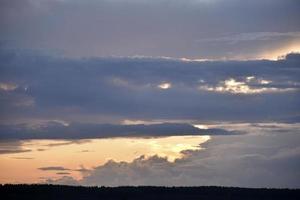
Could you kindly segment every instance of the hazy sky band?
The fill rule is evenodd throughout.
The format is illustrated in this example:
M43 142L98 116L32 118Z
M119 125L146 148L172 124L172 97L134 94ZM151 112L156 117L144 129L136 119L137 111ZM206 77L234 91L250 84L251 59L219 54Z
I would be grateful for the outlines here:
M136 55L149 56L164 56L181 58L208 59L240 59L273 58L294 51L299 51L300 39L299 35L300 29L298 20L300 16L299 12L300 6L298 0L254 0L250 1L234 0L187 0L183 1L165 0L140 1L134 0L93 0L89 1L71 0L1 0L0 23L1 28L0 35L2 43L6 47L37 49L78 57L87 56L132 56Z

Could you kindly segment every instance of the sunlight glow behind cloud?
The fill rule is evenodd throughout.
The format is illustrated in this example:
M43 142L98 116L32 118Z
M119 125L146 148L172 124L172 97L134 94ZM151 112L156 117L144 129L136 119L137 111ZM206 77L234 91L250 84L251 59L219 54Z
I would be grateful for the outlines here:
M0 90L8 91L12 91L18 88L18 85L11 83L0 83Z
M250 81L255 78L251 76L252 77L246 77L246 81L238 81L232 78L228 79L224 81L220 81L218 85L216 86L201 85L199 88L201 90L224 93L241 94L249 94L266 93L285 92L297 90L294 88L286 88L266 87L253 87L247 84L247 82L251 82ZM273 81L265 80L258 80L258 82L262 85L267 85Z
M279 47L275 49L265 51L258 55L257 56L258 59L278 60L282 59L286 55L290 53L300 53L300 41L292 41L294 42L289 42L289 43L283 46Z
M160 84L159 83L158 88L159 88L164 90L169 89L172 87L172 84L168 82L164 82Z
M207 125L199 124L194 124L193 126L200 129L208 129L209 127Z

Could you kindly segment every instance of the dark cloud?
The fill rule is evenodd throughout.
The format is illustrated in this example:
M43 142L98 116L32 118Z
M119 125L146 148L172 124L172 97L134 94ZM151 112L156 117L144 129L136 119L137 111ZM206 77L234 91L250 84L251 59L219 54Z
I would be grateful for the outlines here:
M59 166L51 166L47 167L42 167L38 168L39 170L48 171L69 171L70 169Z
M74 123L67 126L57 123L51 123L45 126L37 128L29 128L24 125L18 125L14 126L8 125L4 125L0 126L0 138L3 139L79 139L96 138L119 137L162 137L166 136L187 135L225 135L240 134L240 132L228 131L221 129L216 128L208 129L200 129L188 124L179 124L169 123L146 125L142 124L138 125L125 125L103 124L76 124ZM66 145L70 144L77 143L89 142L89 140L72 140L67 142L49 144L46 146L55 146Z
M0 94L0 120L10 123L20 120L59 119L71 122L75 121L86 122L118 123L124 119L149 120L157 120L165 121L169 120L220 121L262 121L273 121L291 118L299 115L299 66L300 60L298 54L290 54L284 59L276 61L261 60L247 61L225 61L189 62L177 60L145 58L106 58L72 59L42 55L36 52L24 51L9 51L2 49L0 53L1 66L0 81L1 85ZM168 88L162 88L163 83L169 83Z
M66 172L58 172L55 174L60 175L70 175L72 173Z
M50 147L62 146L74 144L80 144L90 142L90 140L86 140L82 139L78 140L78 137L77 140L69 140L57 143L58 142L46 144L45 146ZM43 132L45 137L41 136L40 135L40 139L50 138L55 139L59 139L56 137L51 138L51 131L59 131L58 135L59 134L63 134L67 133L63 130L50 130L51 128L48 130L47 131L47 127L43 127L42 129L35 130L31 130L32 132L36 132L36 136L37 135L42 132ZM29 137L35 137L30 134L29 134L24 138ZM65 135L62 135L61 138L70 138ZM22 130L26 132L29 130ZM47 132L50 134L45 134L45 132ZM42 151L46 150L47 149L43 149ZM39 149L38 151L40 151ZM29 131L30 133L30 130ZM71 137L72 139L72 136Z
M45 151L46 149L39 148L39 149L36 150L38 151Z
M0 154L11 154L20 153L29 152L32 150L22 149L18 149L14 150L10 149L0 149Z

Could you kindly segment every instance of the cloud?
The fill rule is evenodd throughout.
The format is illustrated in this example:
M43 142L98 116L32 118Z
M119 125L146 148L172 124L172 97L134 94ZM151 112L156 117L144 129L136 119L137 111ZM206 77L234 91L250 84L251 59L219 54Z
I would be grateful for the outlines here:
M178 171L173 169L173 164L171 163L165 158L154 156L147 158L142 156L129 163L125 162L121 162L109 161L104 165L96 168L91 172L92 173L83 180L90 185L99 185L99 178L101 177L106 184L114 186L119 185L126 185L126 183L131 185L168 185L171 176L177 176ZM152 179L149 178L152 177Z
M0 154L14 154L28 152L32 151L30 149L26 149L22 147L22 141L16 140L0 140Z
M132 185L196 186L203 185L239 186L240 187L257 187L296 188L300 187L299 176L300 178L299 167L300 150L298 143L300 137L297 131L298 125L277 124L273 127L263 127L263 123L261 127L254 126L250 124L227 124L233 128L249 130L248 134L244 135L226 136L214 136L209 142L204 145L205 149L198 151L188 151L182 152L185 156L170 163L167 158L155 156L148 157L142 156L135 159L131 162L119 162L111 160L106 163L95 168L85 175L83 179L77 181L69 177L67 181L73 180L72 184L87 185L102 185L109 186ZM59 179L50 183L56 183L65 184L64 179ZM280 132L274 132L277 128ZM285 130L284 134L279 130Z
M47 167L42 167L38 168L39 170L48 171L69 171L70 169L59 166L51 166Z
M20 149L13 150L11 149L0 149L0 154L11 154L20 153L29 152L32 150Z
M135 0L75 1L44 0L40 1L22 0L2 0L0 4L0 15L1 39L5 46L16 48L24 48L50 50L54 49L60 54L76 57L89 56L132 56L136 55L153 56L159 56L194 59L207 59L260 57L261 51L273 51L291 43L300 43L298 35L299 3L294 0L277 0L269 1L253 0L246 3L242 0L187 0L183 1L165 0L139 1ZM198 40L221 40L235 43L235 45L199 43ZM244 46L244 41L252 41Z
M42 183L55 184L71 185L78 185L78 182L73 178L69 176L64 176L62 177L58 180L54 180L50 178L41 177L43 178L41 179L46 179L42 181Z
M70 173L68 172L58 172L55 174L60 175L70 175Z
M18 51L4 49L0 50L0 59L3 64L0 69L0 83L13 83L19 87L9 92L0 90L0 123L12 124L42 120L49 121L54 120L66 123L78 122L87 123L120 123L125 120L138 121L147 121L156 120L164 122L173 120L200 121L258 121L262 120L274 121L299 115L299 105L298 101L300 84L299 79L299 54L290 54L277 61L262 60L242 61L212 61L190 62L185 61L148 58L97 58L75 59L54 56L28 51ZM159 89L161 83L166 89Z
M197 41L200 42L226 42L232 45L236 44L239 42L245 42L262 41L275 40L281 37L296 38L300 39L300 32L254 32L250 33L241 33L234 35L226 36L217 38L213 38L201 39Z
M13 157L13 159L24 160L31 160L35 158L31 157Z
M223 135L240 134L240 132L228 131L221 129L217 128L205 129L200 129L188 124L168 123L143 125L145 124L131 125L125 125L103 124L84 124L74 123L67 126L62 125L54 122L50 122L50 123L40 127L31 128L23 124L13 126L9 125L4 125L0 126L0 139L69 139L73 140L59 143L48 144L47 146L53 146L66 145L76 143L89 142L89 140L74 140L74 139L105 138L110 137L158 137L182 135Z
M85 140L81 139L79 140L70 140L57 143L58 142L52 143L50 143L44 146L51 147L62 146L74 144L80 144L90 142L90 140ZM47 127L42 128L45 130L43 131L47 131ZM26 136L30 138L31 137L30 134ZM51 139L51 135L49 135L45 137L50 137ZM67 136L62 136L62 138L64 138ZM59 133L62 134L63 134L63 132ZM43 137L39 138L42 139L43 139ZM44 130L40 130L38 131L42 131ZM46 149L41 150L43 151ZM23 131L25 131L24 129Z

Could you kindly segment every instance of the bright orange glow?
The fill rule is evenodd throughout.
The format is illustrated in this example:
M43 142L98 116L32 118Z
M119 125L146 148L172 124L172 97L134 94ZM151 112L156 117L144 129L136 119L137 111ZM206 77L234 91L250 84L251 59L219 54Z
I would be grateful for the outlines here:
M112 159L116 161L125 161L129 162L143 154L147 157L155 155L166 157L171 161L183 157L182 150L199 150L202 148L198 145L210 140L210 136L171 136L173 137L155 138L118 138L83 140L70 141L62 140L39 140L23 141L22 149L32 150L27 152L10 154L0 154L0 183L36 183L44 180L48 178L56 179L67 174L57 174L58 172L69 173L68 175L76 179L82 179L82 173L76 170L82 168L91 169L94 167L105 164L108 160ZM50 166L60 166L71 170L61 171L49 171L39 170L40 167L48 167Z

